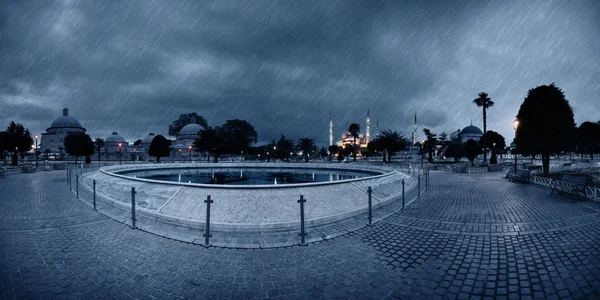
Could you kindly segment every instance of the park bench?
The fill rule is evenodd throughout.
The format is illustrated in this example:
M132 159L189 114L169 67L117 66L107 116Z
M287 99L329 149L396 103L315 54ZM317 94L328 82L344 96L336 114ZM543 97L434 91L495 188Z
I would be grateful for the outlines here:
M33 166L29 165L25 165L23 166L22 167L22 172L25 173L32 173L36 172L36 168Z
M551 193L557 192L558 193L564 193L568 192L574 195L581 196L585 197L585 187L586 189L588 179L586 177L571 175L563 175L563 177L559 180L552 180L550 185Z
M511 181L516 181L529 182L530 180L530 178L531 170L527 169L521 169L514 172L509 172L507 175L508 180Z

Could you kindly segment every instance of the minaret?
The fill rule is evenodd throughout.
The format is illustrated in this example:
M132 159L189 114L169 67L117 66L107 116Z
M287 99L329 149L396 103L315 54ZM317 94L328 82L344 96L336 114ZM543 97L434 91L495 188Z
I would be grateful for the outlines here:
M380 136L379 135L379 127L378 118L376 121L376 137Z
M370 112L369 109L367 113L366 128L366 143L367 145L370 141Z
M330 111L330 115L329 132L329 144L330 146L333 145L333 125L332 120L331 113Z
M412 138L412 145L415 145L417 142L417 116L415 112L414 122Z

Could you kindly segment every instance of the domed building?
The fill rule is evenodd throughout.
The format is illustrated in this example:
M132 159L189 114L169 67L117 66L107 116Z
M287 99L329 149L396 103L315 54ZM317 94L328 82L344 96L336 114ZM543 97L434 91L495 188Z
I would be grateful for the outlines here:
M202 126L196 123L196 119L192 117L190 124L188 124L182 128L177 136L176 142L176 146L178 146L182 149L188 149L190 145L193 147L194 142L200 135L200 131L205 130Z
M104 147L107 153L108 152L112 153L119 152L126 152L128 148L128 145L125 139L116 132L114 132L104 140Z
M460 143L464 143L468 141L470 139L472 139L478 142L481 137L483 134L482 130L475 126L471 124L461 130L458 136Z
M148 152L150 145L155 136L155 134L153 133L149 133L149 134L145 136L142 140L142 142L139 147L141 148L138 150Z
M86 129L82 127L79 121L68 114L69 111L66 107L63 111L63 115L55 119L51 124L49 128L47 128L45 133L42 133L40 150L43 154L47 149L51 153L61 153L61 148L64 150L64 139L69 134L86 134Z

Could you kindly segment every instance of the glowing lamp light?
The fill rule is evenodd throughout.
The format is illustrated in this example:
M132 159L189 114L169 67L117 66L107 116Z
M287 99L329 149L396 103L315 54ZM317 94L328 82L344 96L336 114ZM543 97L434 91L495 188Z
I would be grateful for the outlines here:
M516 131L518 127L520 122L518 121L520 120L516 119L513 121L513 127Z

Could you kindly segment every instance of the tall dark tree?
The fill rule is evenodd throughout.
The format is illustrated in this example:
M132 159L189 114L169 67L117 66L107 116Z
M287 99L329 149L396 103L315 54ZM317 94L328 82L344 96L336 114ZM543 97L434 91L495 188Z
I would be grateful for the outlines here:
M298 150L302 151L305 162L309 162L309 154L316 151L317 147L314 140L309 138L304 137L306 138L300 138L297 143L297 146Z
M424 127L423 131L426 137L426 139L423 145L423 148L426 153L428 153L428 159L429 163L433 163L433 153L436 149L436 145L438 145L438 141L436 136L437 135L432 133L429 129L425 128Z
M367 144L367 149L372 153L378 154L382 154L382 160L385 164L387 162L385 148L384 141L381 135L370 141L368 145Z
M170 149L169 147L171 143L163 136L161 135L156 135L151 142L150 147L149 145L148 155L157 158L156 160L157 164L159 162L161 157L166 157L170 156Z
M577 133L577 152L584 154L590 154L590 159L594 159L594 153L598 153L600 149L600 124L591 122L583 122L579 127Z
M193 117L194 118L195 118L197 124L201 125L202 127L207 128L208 126L206 119L202 116L201 116L194 112L190 113L184 114L180 114L179 118L171 123L169 126L169 133L168 131L169 136L177 136L182 128L186 125L190 124Z
M196 151L203 152L207 152L207 160L209 163L212 154L214 158L214 162L218 162L218 156L224 152L225 147L223 141L223 136L221 127L211 128L213 127L209 127L199 132L201 136L194 141L194 147Z
M357 138L359 138L360 134L360 125L356 123L353 123L349 126L348 131L353 138L353 144L354 148L353 155L353 159L356 160L356 152L358 148L356 142Z
M101 148L104 147L105 144L104 139L97 137L99 138L96 138L94 143L96 148L96 152L98 156L98 162L102 161L101 160Z
M331 161L334 155L336 155L339 151L339 147L336 145L330 145L328 148L329 156L329 160Z
M325 147L321 147L319 151L319 153L318 153L321 158L321 159L325 159L328 155L328 152L326 148Z
M399 132L390 130L389 129L381 132L381 133L377 139L381 139L381 146L384 150L387 155L387 162L391 162L391 158L395 153L404 149L408 146L410 142L402 135Z
M283 160L289 161L289 157L293 154L294 148L294 141L287 139L283 134L280 139L276 144L276 152L277 156L281 158Z
M8 147L8 133L5 131L0 131L0 160L4 160L6 152L10 150Z
M222 137L224 142L227 147L227 152L233 154L241 154L243 150L247 152L250 147L258 141L257 133L252 125L248 122L244 120L235 119L233 120L228 120L221 126L221 130L218 132Z
M22 155L28 151L30 151L33 144L33 140L30 133L28 129L25 129L23 125L15 122L11 122L7 128L5 137L6 141L4 146L7 150L13 154L11 160L11 164L15 166L18 165L18 154L21 153Z
M562 90L557 87L553 83L550 85L543 85L529 90L527 95L519 110L517 117L519 125L516 131L516 135L515 142L520 153L527 155L541 154L544 174L549 174L549 169L550 155L564 151L574 151L576 143L576 132L577 132L572 109Z
M89 135L85 134L73 133L67 135L64 140L65 150L70 156L75 156L75 161L77 164L79 156L85 156L85 162L90 163L91 161L90 157L94 152L95 146L91 139Z
M143 139L139 139L137 140L132 144L136 147L139 147L143 141L141 140Z
M487 93L483 92L482 92L478 94L479 97L473 100L473 103L477 105L478 107L482 107L483 111L483 121L484 145L486 145L485 138L485 134L487 131L487 109L493 106L494 102L489 98ZM487 158L486 152L484 149L483 156L483 161L486 162Z
M479 143L480 147L488 149L488 148L492 150L490 160L490 164L497 164L497 152L502 150L502 149L506 148L505 138L501 135L494 131L488 131L480 138Z
M471 163L471 166L474 166L474 161L476 157L480 154L481 154L481 149L479 145L475 140L471 139L469 139L464 145L465 155Z

